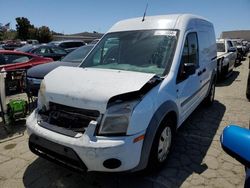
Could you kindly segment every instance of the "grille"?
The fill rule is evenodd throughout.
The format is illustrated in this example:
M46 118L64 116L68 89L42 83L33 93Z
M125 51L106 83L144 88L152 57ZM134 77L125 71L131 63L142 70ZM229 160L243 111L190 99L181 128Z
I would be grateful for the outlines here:
M42 120L52 125L65 128L71 130L75 132L84 132L86 127L89 125L90 121L95 120L95 122L100 115L99 111L93 110L89 110L72 107L67 106L51 102L49 105L50 105L49 111L47 111L43 113L39 112L42 118Z

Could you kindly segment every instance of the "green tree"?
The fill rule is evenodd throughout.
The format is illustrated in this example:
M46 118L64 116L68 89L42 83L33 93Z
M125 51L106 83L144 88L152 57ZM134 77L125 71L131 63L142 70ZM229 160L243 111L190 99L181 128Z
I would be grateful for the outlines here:
M46 43L51 41L52 39L52 35L50 30L47 26L43 26L38 29L39 34L39 38L38 39L40 43Z
M16 39L17 33L17 32L13 30L8 30L10 31L3 32L3 40L12 40Z
M29 39L30 35L29 32L30 28L34 28L34 26L30 24L30 22L27 18L23 17L17 17L16 19L17 25L16 23L17 37L18 38L22 40L26 40Z
M40 43L46 43L51 41L52 39L52 33L49 28L50 27L45 26L39 27L41 28L34 27L27 18L23 17L17 17L16 20L17 24L16 25L17 34L17 38L21 39L21 40L34 39L38 40Z
M29 28L29 39L34 39L38 40L39 38L39 30L35 27L31 27L33 28Z
M3 39L3 33L0 29L0 41L4 40Z

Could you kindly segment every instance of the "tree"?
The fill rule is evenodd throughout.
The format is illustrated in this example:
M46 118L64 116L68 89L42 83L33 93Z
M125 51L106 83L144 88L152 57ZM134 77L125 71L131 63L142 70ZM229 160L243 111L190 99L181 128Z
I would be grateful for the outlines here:
M31 22L26 18L24 17L17 17L16 20L17 24L16 25L17 34L17 38L20 38L22 40L26 40L30 37L29 32L30 29L35 27L29 23Z
M52 35L50 30L47 26L43 26L38 29L39 35L38 39L40 43L46 43L51 41L52 39Z
M0 30L0 41L4 40L3 39L3 31Z
M3 33L3 40L14 40L16 38L17 34L17 32L13 30L9 30L11 31L7 31Z
M39 32L38 28L34 27L33 28L29 28L29 39L34 39L38 40L39 38Z
M17 24L16 25L17 34L17 38L22 39L20 40L35 39L37 40L41 43L46 43L51 41L52 39L52 34L49 28L50 27L45 26L39 27L41 28L34 27L27 18L23 17L20 17L16 18L16 20Z

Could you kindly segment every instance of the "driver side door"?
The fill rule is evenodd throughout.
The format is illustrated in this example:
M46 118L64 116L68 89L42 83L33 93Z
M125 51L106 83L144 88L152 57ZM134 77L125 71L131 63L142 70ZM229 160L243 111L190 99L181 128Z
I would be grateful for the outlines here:
M179 108L181 112L180 113L180 117L182 123L192 112L198 105L201 99L201 79L199 71L199 50L197 33L196 32L192 32L187 34L185 40L181 57L176 84L177 82L177 95ZM194 70L188 72L188 67L192 67L193 69Z

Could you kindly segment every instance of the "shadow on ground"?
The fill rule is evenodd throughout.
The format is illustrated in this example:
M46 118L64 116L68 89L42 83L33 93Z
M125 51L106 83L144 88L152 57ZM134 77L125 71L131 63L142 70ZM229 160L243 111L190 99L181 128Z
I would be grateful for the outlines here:
M173 150L169 156L167 163L157 172L153 174L147 175L127 174L123 175L119 174L110 174L93 172L80 175L70 171L62 167L53 164L41 158L38 158L26 168L23 178L23 182L25 187L73 187L128 187L132 188L145 187L143 188L152 187L180 187L186 179L194 173L200 174L207 169L207 165L203 164L203 160L215 136L225 111L225 106L217 101L210 107L206 108L200 105L184 123L177 133L174 145Z
M242 62L237 62L236 64L235 62L235 67L238 67L242 65Z
M10 125L4 125L3 122L0 122L0 143L7 141L8 141L15 138L19 136L23 136L24 135L24 131L26 130L25 124L26 120L24 119L20 119L22 120L19 120L15 122L14 122Z
M221 79L223 80L218 80L216 86L216 87L220 87L229 86L235 81L237 81L237 79L240 73L239 71L235 71L231 72L231 73L226 76L228 77Z

